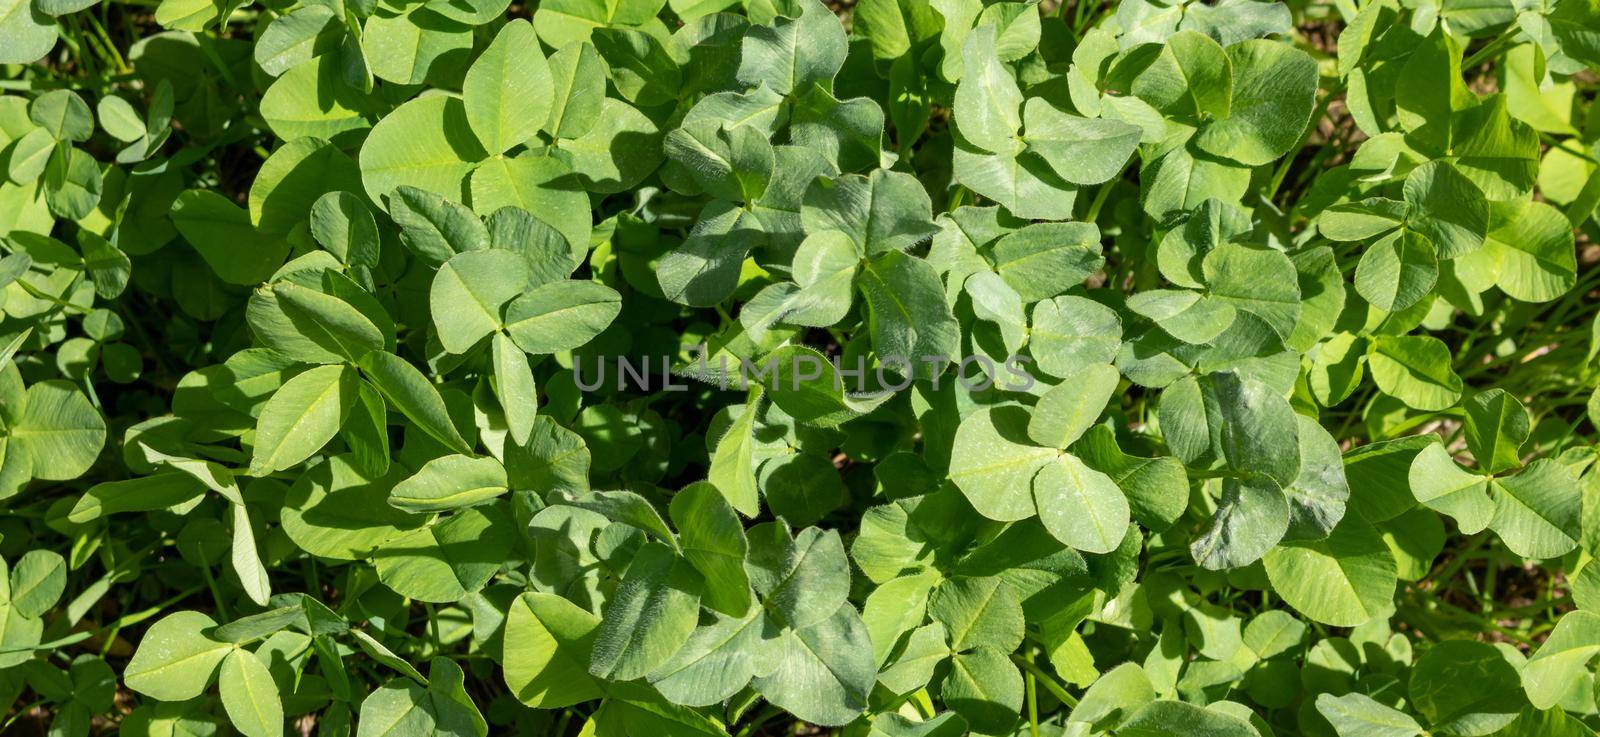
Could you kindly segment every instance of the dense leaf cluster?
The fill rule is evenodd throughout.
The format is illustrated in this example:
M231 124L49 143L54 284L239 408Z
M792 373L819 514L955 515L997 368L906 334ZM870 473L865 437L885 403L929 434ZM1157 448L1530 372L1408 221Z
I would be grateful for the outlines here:
M838 733L862 737L1001 735L1463 737L1595 734L1600 643L1600 320L1600 225L1600 2L1593 0L1170 1L774 0L102 0L0 0L0 617L0 692L10 729L84 734L409 737L537 734L624 737Z

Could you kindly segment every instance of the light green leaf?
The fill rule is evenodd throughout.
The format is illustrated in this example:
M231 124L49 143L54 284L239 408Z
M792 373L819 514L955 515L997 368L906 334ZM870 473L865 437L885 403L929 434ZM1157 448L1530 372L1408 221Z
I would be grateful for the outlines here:
M1364 694L1352 693L1337 697L1325 693L1318 696L1315 703L1317 711L1332 724L1340 737L1416 737L1425 733L1422 727L1410 716L1404 712L1381 703Z
M498 506L479 506L460 510L434 524L404 533L389 539L375 557L374 564L380 581L400 595L426 602L453 603L482 589L507 558L518 534L509 516Z
M1128 502L1119 486L1103 473L1085 465L1073 455L1063 453L1039 470L1032 480L1033 497L1039 511L1040 519L1053 536L1075 549L1090 553L1101 554L1116 551L1126 534L1130 512Z
M591 341L611 324L621 310L622 296L608 286L588 281L562 280L535 287L513 300L505 309L505 330L523 351L533 354L555 353L577 348Z
M390 493L389 503L399 509L415 513L437 512L482 504L504 494L508 490L505 470L499 462L490 457L474 458L462 455L449 455L430 460L415 474L396 485Z
M1391 312L1400 311L1415 304L1430 294L1439 276L1439 270L1433 244L1423 237L1409 230L1401 230L1391 233L1366 248L1356 268L1355 281L1356 291L1374 307Z
M362 180L367 194L376 203L386 202L398 186L410 186L459 202L467 201L466 178L476 163L489 156L472 133L465 107L460 99L445 95L428 95L411 100L383 117L373 128L361 148L359 159Z
M1430 336L1397 336L1377 335L1369 343L1368 364L1378 388L1417 410L1436 411L1453 406L1463 392L1463 382L1451 367L1451 355L1444 343Z
M460 453L470 452L471 448L463 438L450 417L444 402L437 389L425 376L407 361L391 353L373 351L362 358L359 363L362 372L397 409L423 431L448 447Z
M222 701L230 720L238 731L247 737L276 737L283 733L284 712L277 686L266 666L253 654L241 648L230 652L220 667L219 688Z
M486 249L457 254L441 266L433 279L429 294L429 305L437 335L444 348L451 353L465 353L481 340L504 326L501 308L523 291L530 278L527 262L515 253L498 249Z
M1330 625L1353 627L1393 611L1392 599L1397 579L1395 559L1374 527L1362 520L1347 518L1324 540L1286 543L1267 553L1264 560L1267 575L1277 593L1297 611L1315 621Z
M1035 516L1034 477L1060 453L1055 449L1031 445L1027 431L1030 419L1027 410L1016 405L981 409L963 418L956 433L950 461L949 477L979 514L998 521L1014 521Z
M256 441L250 466L251 474L258 476L292 467L319 451L334 436L357 401L357 373L347 365L317 367L297 375L284 384L264 406L257 427Z
M1529 700L1536 708L1547 709L1556 706L1588 670L1587 665L1600 650L1600 615L1583 609L1563 615L1547 638L1528 660L1522 670L1521 679Z
M669 508L671 518L678 531L683 555L704 577L706 588L702 599L705 606L732 617L742 617L750 606L751 598L749 580L744 568L744 562L748 547L744 530L732 508L716 488L704 483L694 483L675 494Z
M1580 535L1582 493L1574 473L1560 461L1540 458L1515 476L1494 478L1491 485L1495 513L1489 524L1507 547L1520 556L1538 559L1554 558L1568 553L1577 546Z
M779 16L771 25L755 25L746 34L741 46L740 61L737 72L737 81L752 87L762 83L780 94L799 92L814 84L830 82L844 64L847 53L847 42L844 30L836 16L818 0L796 0L801 15L794 17Z
M784 630L782 638L782 655L771 672L754 679L755 689L771 703L808 722L826 726L841 726L852 721L864 711L867 705L867 697L875 678L871 642L857 612L849 604L842 604L831 616L805 628Z
M1040 98L1029 98L1023 108L1024 140L1029 150L1039 155L1065 180L1077 185L1099 184L1112 178L1126 166L1141 137L1140 129L1123 121L1100 118L1084 118L1066 114Z
M147 696L166 701L182 701L198 697L208 688L220 664L234 649L233 645L212 640L206 635L217 623L207 615L195 611L180 611L168 615L154 623L143 636L135 653L122 674L123 682L131 689Z
M505 625L504 663L506 684L521 702L535 708L559 708L595 699L604 695L601 686L588 673L587 662L600 619L558 595L528 591L513 601Z
M466 117L484 150L490 154L498 154L534 137L549 117L553 90L551 73L532 25L519 18L503 26L490 44L468 70L463 86L463 101Z
M1012 74L1000 61L994 49L996 34L993 26L982 26L969 33L962 45L963 72L955 94L954 106L956 123L963 139L985 151L1000 154L1012 154L1021 145L1017 138L1023 123L1021 112L1023 101L1022 94Z
M65 380L49 380L29 386L21 397L20 412L12 405L11 427L0 432L8 438L12 453L19 453L31 459L32 474L34 478L51 481L72 480L89 470L99 455L106 439L106 423L100 413L78 389Z
M657 542L649 542L636 553L614 595L607 603L587 671L595 677L619 681L643 677L664 664L681 647L696 625L703 582L698 572L686 561L676 556L670 547Z

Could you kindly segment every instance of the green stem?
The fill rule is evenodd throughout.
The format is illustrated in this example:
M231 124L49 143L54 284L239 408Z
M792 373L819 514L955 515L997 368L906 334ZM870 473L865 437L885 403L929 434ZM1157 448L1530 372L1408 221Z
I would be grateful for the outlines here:
M1497 56L1505 50L1520 29L1518 25L1512 23L1502 34L1468 57L1463 64L1463 69L1469 69L1477 66Z
M1027 711L1031 737L1039 737L1040 732L1039 728L1037 694L1037 677L1031 672L1026 674Z
M1075 707L1079 704L1077 698L1068 693L1065 688L1050 675L1028 659L1012 652L1011 659L1027 673L1036 677L1039 683L1043 684L1046 690L1069 707Z

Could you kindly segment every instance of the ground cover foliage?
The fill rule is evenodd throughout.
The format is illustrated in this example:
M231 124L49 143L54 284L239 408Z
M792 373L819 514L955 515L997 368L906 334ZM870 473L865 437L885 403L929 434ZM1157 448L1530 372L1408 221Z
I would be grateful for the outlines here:
M1595 734L1600 623L1600 504L1596 212L1600 197L1600 5L1594 0L1033 3L968 0L552 0L517 6L505 0L0 0L0 559L0 691L7 733L166 735L739 735L1518 736ZM741 364L778 366L778 381L738 387Z

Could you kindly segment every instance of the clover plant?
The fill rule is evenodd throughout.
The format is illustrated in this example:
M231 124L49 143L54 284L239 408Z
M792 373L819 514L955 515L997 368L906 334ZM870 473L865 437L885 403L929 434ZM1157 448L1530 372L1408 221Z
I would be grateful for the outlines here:
M6 734L700 737L714 735L1252 737L1563 737L1600 729L1600 362L1600 0L856 0L0 0L0 693Z

